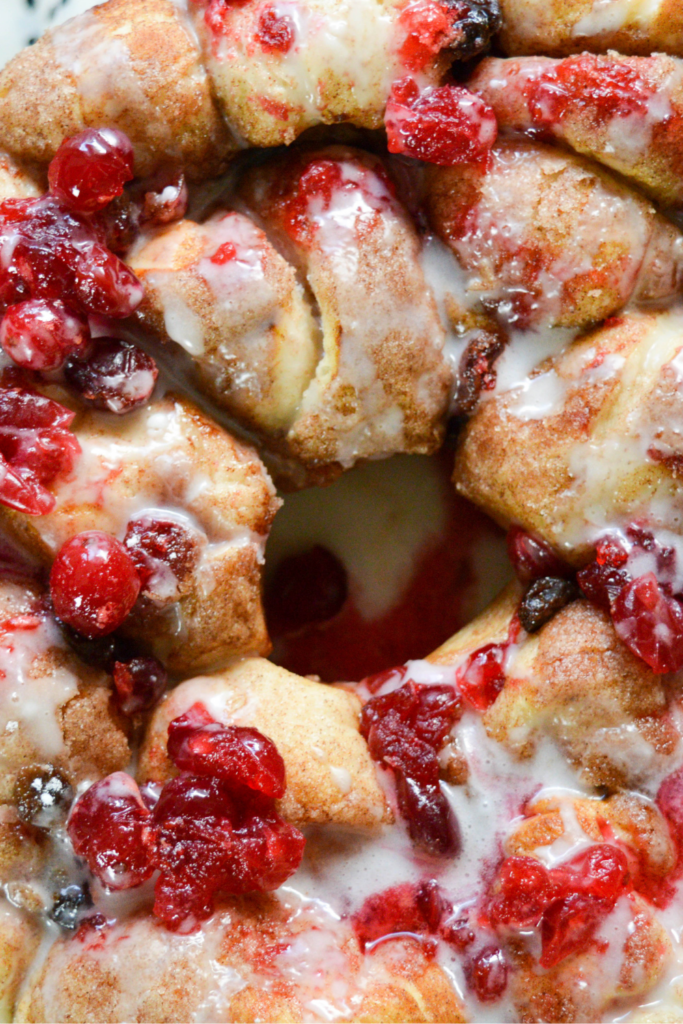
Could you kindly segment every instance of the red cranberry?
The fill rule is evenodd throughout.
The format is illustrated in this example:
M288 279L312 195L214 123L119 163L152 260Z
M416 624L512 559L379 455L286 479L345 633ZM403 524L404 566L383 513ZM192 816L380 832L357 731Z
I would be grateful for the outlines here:
M399 808L407 823L411 839L425 851L437 856L456 855L460 849L459 827L448 802L440 787L438 755L452 726L462 713L461 701L453 688L445 685L420 686L410 681L394 692L371 698L364 707L361 718L361 732L367 740L371 756L395 774Z
M460 86L450 85L427 89L421 93L416 83L408 77L394 84L386 107L385 120L389 153L399 153L442 166L451 166L464 163L482 163L487 159L497 135L497 123L492 109L479 97Z
M246 802L227 791L224 783L214 778L182 775L167 783L153 811L153 819L157 829L155 864L161 872L156 886L154 911L170 928L191 930L212 913L215 894L220 892L237 894L256 891L270 891L281 886L299 865L303 856L304 838L297 829L283 821L274 809L272 801L252 795Z
M542 952L538 962L547 968L554 966L571 954L585 948L605 914L605 906L580 892L572 892L553 902L544 913L541 923Z
M86 860L91 871L110 889L119 890L138 886L151 876L153 870L150 859L150 813L144 804L135 781L123 772L117 772L91 786L75 803L68 822L68 831L75 853Z
M104 636L119 627L127 617L135 604L140 590L140 581L133 562L123 546L116 538L100 531L88 531L78 535L63 545L54 562L50 576L50 586L53 604L57 617L88 637Z
M105 231L98 222L69 210L50 194L36 200L7 200L0 202L0 301L7 306L31 297L63 301L80 312L116 317L127 317L135 311L143 296L142 286L130 269L105 247Z
M671 832L680 854L683 849L683 769L680 769L667 777L662 783L657 794L656 803L668 821Z
M66 380L82 397L96 407L120 415L133 410L147 402L153 392L158 375L158 369L152 357L130 342L109 338L100 338L96 343L91 353L85 357L74 355L67 360L64 370Z
M441 917L434 922L424 910L419 901L420 886L409 883L403 883L368 897L360 908L352 916L353 927L362 949L388 936L403 933L418 936L436 932Z
M340 612L346 601L348 593L348 584L346 571L339 559L326 548L320 545L315 545L308 550L292 556L279 563L266 591L266 612L269 624L276 633L292 632L312 623L326 622Z
M20 366L37 371L50 371L60 367L69 353L86 345L90 337L87 321L69 310L62 302L36 299L13 305L7 310L0 327L0 342L5 352Z
M398 56L407 70L415 72L422 70L437 53L448 45L452 38L454 25L458 14L457 10L435 0L417 0L404 7L398 19L398 29L406 35L398 50Z
M49 167L48 178L51 192L70 208L80 213L91 214L103 209L114 197L121 195L125 184L133 178L134 156L133 148L128 138L120 131L109 128L99 129L88 129L73 137L66 139L59 148Z
M70 473L81 449L77 439L68 429L75 414L60 404L42 396L16 387L0 387L0 502L8 507L33 515L47 514L55 507L55 499L46 488L59 477Z
M565 577L573 574L573 570L557 556L553 550L546 542L530 533L520 527L512 526L509 531L507 537L507 548L509 557L516 575L521 582L527 584L544 577Z
M119 707L126 716L149 710L156 705L166 689L168 681L168 675L163 665L154 656L141 656L127 662L115 661L113 668L113 679Z
M487 946L472 958L466 966L466 976L470 987L481 1002L494 1002L501 998L506 988L508 970L506 962L501 949L495 946Z
M655 673L665 673L677 671L683 668L683 605L677 600L665 594L653 573L648 573L625 585L619 592L612 606L612 616L617 634L632 652L644 660Z
M255 37L256 41L264 52L286 54L294 44L295 36L295 27L291 18L287 15L279 14L273 6L268 5L261 10Z
M638 70L629 64L618 62L610 57L585 53L558 62L550 69L527 83L526 89L530 111L536 125L552 128L570 111L582 115L601 126L612 118L637 114L646 115L654 91L643 80Z
M478 711L486 711L494 702L504 687L505 679L504 665L508 644L487 644L473 652L462 667L458 670L457 679L459 688L464 698Z
M500 870L497 881L498 893L489 901L488 913L493 926L506 925L521 928L537 925L555 890L552 880L547 869L534 858L528 857L510 857L505 860Z
M168 731L168 754L178 768L199 775L209 775L220 779L231 789L244 787L272 798L281 798L285 792L285 764L274 743L254 728L222 725L211 718L203 705L197 703L187 712L170 723Z
M124 541L124 545L135 565L141 580L143 593L159 604L179 599L182 586L195 570L199 557L199 537L183 523L174 520L148 514L143 514L128 524Z

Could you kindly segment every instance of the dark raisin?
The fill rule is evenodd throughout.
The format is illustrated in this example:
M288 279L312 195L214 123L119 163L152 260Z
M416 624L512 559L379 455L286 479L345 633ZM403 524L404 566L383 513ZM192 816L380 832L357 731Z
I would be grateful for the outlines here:
M44 828L52 827L66 812L73 796L72 788L58 770L49 764L27 766L19 772L15 783L14 796L19 817L25 822Z
M94 407L120 415L137 408L148 400L154 389L158 373L155 361L140 348L129 342L112 338L99 338L88 357L72 356L67 359L64 366L64 374L69 385Z
M476 407L482 391L492 390L496 383L495 363L505 347L506 337L502 332L496 333L483 330L478 332L475 337L465 348L460 361L457 379L457 386L451 408L452 415L457 418L470 416Z
M73 930L78 926L82 912L93 906L88 884L85 882L81 884L70 884L55 894L53 906L49 913L49 917L64 929Z
M527 633L533 633L537 631L553 617L563 607L578 596L578 590L573 581L557 577L544 577L534 581L529 587L520 605L519 613L520 622Z

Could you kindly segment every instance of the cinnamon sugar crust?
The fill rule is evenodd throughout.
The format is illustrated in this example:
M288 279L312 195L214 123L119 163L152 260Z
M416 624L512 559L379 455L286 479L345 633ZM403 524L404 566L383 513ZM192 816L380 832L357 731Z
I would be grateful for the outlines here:
M0 138L3 147L17 159L43 167L52 159L63 139L90 127L117 127L128 135L134 147L136 174L145 176L166 165L181 165L191 180L202 180L221 171L235 145L214 103L208 79L191 33L173 0L111 0L41 37L37 43L18 54L0 74Z

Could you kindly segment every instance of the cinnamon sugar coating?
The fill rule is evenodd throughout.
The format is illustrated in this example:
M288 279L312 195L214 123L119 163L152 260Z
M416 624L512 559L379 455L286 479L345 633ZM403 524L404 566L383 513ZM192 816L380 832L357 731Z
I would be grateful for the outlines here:
M219 172L235 146L214 104L209 83L191 32L177 6L170 0L112 0L44 34L37 43L20 52L0 74L0 135L4 146L16 159L45 168L64 139L90 127L115 127L125 132L134 145L136 175L145 176L165 165L181 165L191 180L202 180Z

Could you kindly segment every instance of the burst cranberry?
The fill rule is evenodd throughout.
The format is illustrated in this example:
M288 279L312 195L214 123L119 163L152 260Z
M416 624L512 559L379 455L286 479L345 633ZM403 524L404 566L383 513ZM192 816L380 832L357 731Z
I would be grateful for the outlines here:
M147 402L153 392L158 375L158 370L154 359L137 346L129 342L110 338L99 338L89 355L85 357L74 355L67 360L64 370L66 380L80 395L94 406L116 414L121 414L131 411Z
M544 577L564 577L572 574L572 569L557 556L553 550L546 542L523 529L515 526L510 528L507 537L507 548L509 557L516 575L521 582L527 584Z
M149 710L156 705L166 689L168 681L168 675L163 665L153 656L136 657L128 662L115 661L113 668L113 678L118 704L124 715L130 715Z
M654 91L643 80L638 70L629 64L618 62L612 58L585 53L561 61L539 76L530 80L526 86L530 112L536 124L551 127L562 120L570 110L574 115L579 113L599 126L614 117L625 117L632 114L646 115Z
M55 499L46 488L59 477L70 473L81 449L77 439L68 429L74 417L74 413L48 398L16 387L0 387L0 503L19 511L34 515L46 514L55 507Z
M655 673L664 673L677 671L683 668L683 605L677 600L665 594L653 573L648 573L625 585L620 591L612 605L612 616L617 634L632 652L644 660Z
M268 621L276 633L293 632L309 624L328 621L340 612L348 597L348 584L346 571L342 563L326 547L315 545L308 550L292 556L279 563L266 591L266 610Z
M461 701L453 688L445 685L420 686L410 681L394 692L371 698L364 707L361 718L361 731L367 740L371 757L394 772L399 809L407 822L409 834L417 846L434 855L456 855L460 849L460 836L457 822L448 802L440 787L438 755L452 726L462 713Z
M187 524L172 519L144 514L128 524L124 544L138 571L144 593L160 605L177 599L181 593L183 585L195 570L199 557L199 536Z
M490 901L488 911L492 926L507 925L519 928L537 925L555 890L547 869L534 858L514 856L505 860L499 873L497 884L498 891Z
M506 987L508 968L501 949L495 946L487 946L469 961L466 967L466 976L470 987L481 1002L493 1002L501 998Z
M352 919L353 928L362 948L388 936L403 933L419 936L436 931L440 920L430 921L419 902L419 887L410 883L403 883L368 897L358 911L353 914Z
M629 879L629 869L625 854L621 850L610 844L605 844L593 847L584 855L580 855L572 862L582 874L585 891L595 898L609 901L614 903L624 891Z
M452 166L465 163L482 163L487 159L497 135L497 123L492 109L479 97L459 86L451 85L427 89L420 94L417 84L411 79L404 79L394 84L386 107L385 120L389 152L400 153L431 163L443 166Z
M202 704L195 704L188 712L171 722L168 731L168 753L178 768L200 775L209 775L220 779L231 788L244 787L272 798L281 798L285 792L285 768L283 760L272 741L253 728L233 726L226 727L212 719Z
M63 545L54 562L50 576L50 587L55 613L57 617L88 637L104 636L120 626L132 610L140 590L140 581L133 562L123 546L116 538L100 531L88 531L78 535Z
M683 769L680 769L667 777L662 783L657 794L656 801L660 809L668 821L673 837L680 852L683 848Z
M448 46L453 37L454 23L457 19L457 11L436 0L416 0L408 5L399 13L398 30L403 37L397 51L399 58L408 71L421 71L429 61L442 49Z
M0 342L5 352L20 366L37 371L49 371L59 368L71 351L85 347L90 337L87 321L69 310L61 301L28 300L10 307L3 318L0 328Z
M133 148L128 138L120 131L110 128L98 129L88 129L73 137L66 139L59 148L49 167L48 178L51 192L70 208L80 213L91 214L103 209L114 197L122 194L125 183L133 179L134 155Z
M142 286L130 269L104 245L105 231L96 221L67 209L53 196L47 195L41 198L30 200L6 200L0 203L0 303L10 305L30 297L63 301L83 314L92 313L115 317L126 317L132 314L142 300Z
M261 11L255 36L256 41L264 52L286 54L294 44L295 34L295 28L292 19L284 14L279 14L271 5L264 7Z
M457 678L460 691L467 701L478 711L486 711L494 702L502 690L505 682L504 662L507 650L507 644L488 644L473 652L462 667L458 671Z
M297 869L303 856L304 838L297 829L283 821L274 809L272 801L252 795L246 802L229 792L219 779L182 775L167 783L153 811L153 818L157 831L155 865L161 871L155 892L154 913L171 928L190 930L212 913L215 895L219 892L236 894L277 889Z
M580 892L572 892L557 900L545 911L541 923L542 952L538 962L547 968L554 966L571 954L585 948L606 913L603 905Z
M137 785L131 777L122 772L118 772L92 785L75 803L68 822L68 831L75 853L86 860L91 871L110 889L119 890L138 886L151 876L153 868L150 859L151 834L149 827L151 817L141 798Z

